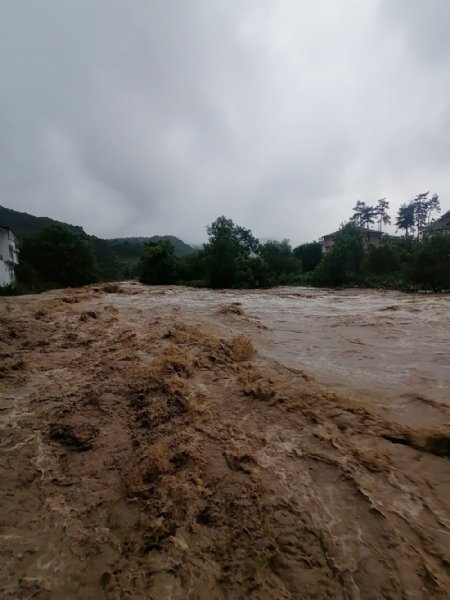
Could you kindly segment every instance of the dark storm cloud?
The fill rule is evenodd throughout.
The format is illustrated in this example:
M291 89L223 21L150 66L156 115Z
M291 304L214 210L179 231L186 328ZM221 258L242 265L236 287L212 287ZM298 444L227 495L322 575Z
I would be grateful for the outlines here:
M84 225L87 231L105 236L173 233L193 242L204 238L204 225L224 213L263 237L289 237L295 242L313 239L348 218L356 198L372 201L387 195L394 207L427 188L440 193L444 204L450 190L446 170L449 158L449 124L448 37L444 35L450 13L447 1L355 0L314 2L247 0L186 1L52 0L12 0L3 4L0 32L0 204Z

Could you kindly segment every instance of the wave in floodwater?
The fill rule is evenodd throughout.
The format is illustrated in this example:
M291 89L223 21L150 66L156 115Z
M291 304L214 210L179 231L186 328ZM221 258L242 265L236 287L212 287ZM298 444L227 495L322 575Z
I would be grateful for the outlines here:
M114 297L117 304L136 306L145 311L153 309L160 304L163 295L164 306L176 312L182 310L193 318L215 323L214 310L226 303L239 302L246 314L259 320L267 329L261 329L256 337L259 351L287 366L307 370L319 383L356 395L361 399L390 412L409 424L432 424L447 420L450 407L450 296L444 295L406 294L389 291L353 290L335 291L318 289L285 287L266 291L216 291L179 288L161 288L158 292L126 297ZM240 327L245 331L249 327L243 320Z
M179 288L151 288L125 283L1 300L0 331L0 489L2 493L0 596L7 598L132 598L138 600L203 600L218 599L291 600L299 598L412 599L448 598L450 518L448 464L450 432L447 422L449 298L360 291L335 292L294 288L246 292L217 292Z

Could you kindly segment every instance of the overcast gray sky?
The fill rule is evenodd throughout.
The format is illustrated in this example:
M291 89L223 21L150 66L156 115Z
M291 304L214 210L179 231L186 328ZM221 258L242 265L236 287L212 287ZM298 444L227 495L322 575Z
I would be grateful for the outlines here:
M425 190L439 193L444 210L450 208L450 0L2 0L0 7L0 205L82 225L87 232L106 237L172 233L190 242L205 241L205 226L222 213L252 230L257 237L288 238L295 244L317 238L348 218L357 199L371 203L386 195L393 209Z

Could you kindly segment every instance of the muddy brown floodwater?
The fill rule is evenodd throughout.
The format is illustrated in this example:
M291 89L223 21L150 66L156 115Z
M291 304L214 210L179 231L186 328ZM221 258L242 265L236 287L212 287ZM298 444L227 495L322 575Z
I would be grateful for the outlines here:
M302 599L422 599L450 597L450 297L367 291L332 291L292 288L250 292L216 292L168 287L145 288L132 282L0 300L0 598L149 600Z
M218 320L212 311L225 302L239 302L247 313L261 320L269 331L256 336L259 350L287 366L297 367L309 372L317 381L343 391L397 415L405 422L416 424L449 422L449 413L444 407L450 408L450 296L423 295L357 290L335 291L305 288L279 288L267 291L214 293L206 291L172 288L165 292L165 307L174 311L183 310L199 319L205 318L213 325ZM158 300L153 296L133 298L133 306L152 311ZM124 307L128 299L121 298L116 301Z

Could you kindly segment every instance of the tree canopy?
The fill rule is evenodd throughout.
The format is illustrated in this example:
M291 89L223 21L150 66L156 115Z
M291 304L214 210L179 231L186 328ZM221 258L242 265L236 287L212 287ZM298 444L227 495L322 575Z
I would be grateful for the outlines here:
M435 291L450 290L450 235L436 233L432 235L425 237L421 243L415 245L409 265L409 273L413 282L422 286L430 288Z
M378 225L378 229L381 233L383 225L391 224L391 219L388 213L389 203L384 197L378 200L376 205L366 205L365 201L358 200L353 210L353 215L350 219L362 228L368 228L376 222Z
M403 230L407 236L411 233L416 232L419 239L421 238L426 227L430 224L434 212L440 212L440 203L438 194L434 194L430 197L430 192L428 191L417 195L412 201L407 204L402 204L398 212L396 222L396 226L398 230Z
M268 268L275 277L275 281L282 284L287 284L293 281L293 278L302 272L302 262L293 252L289 240L286 239L280 242L276 241L269 241L260 247L260 255L267 265Z
M40 221L38 234L22 239L20 263L16 270L17 288L25 291L41 291L56 286L79 286L98 280L114 280L137 276L145 284L180 284L216 288L261 288L279 285L363 286L394 287L402 289L449 289L449 240L444 223L432 225L433 214L440 211L439 196L425 192L400 207L394 224L406 234L403 238L382 233L383 226L390 224L389 203L384 197L371 206L362 201L356 203L353 216L333 237L333 246L325 247L319 242L302 243L293 250L289 240L260 242L250 230L221 215L207 227L208 240L202 248L182 255L176 245L177 238L138 238L103 240L85 234L83 230L57 223L46 226ZM367 235L366 227L377 223L379 235ZM30 216L17 213L19 221L31 225Z
M35 236L25 238L21 251L21 260L30 264L33 268L50 282L65 286L80 286L97 281L98 275L93 246L90 240L85 235L63 225L55 224L44 228Z
M242 259L248 259L259 250L259 243L250 230L234 224L231 219L221 216L216 219L212 224L207 227L208 241L204 248L209 284L214 288L222 288L233 287L236 282L239 270L243 264ZM247 262L246 267L251 264Z
M294 255L300 260L302 264L302 268L304 272L309 272L313 271L320 262L322 258L323 254L323 250L322 245L318 242L311 242L300 245L293 250Z
M353 209L354 213L351 220L361 227L366 228L370 226L368 225L374 224L376 215L376 208L372 206L368 206L364 201L358 200L354 208Z
M414 206L411 202L410 204L402 204L399 209L396 220L396 224L397 230L404 230L407 237L409 234L414 232L415 217L414 214Z
M158 242L145 242L139 264L139 278L142 283L153 285L162 284L170 284L176 282L179 267L178 262L173 245L168 240L162 240Z
M350 283L353 279L359 275L362 262L364 255L364 244L363 235L360 228L353 221L341 226L341 228L335 238L333 246L328 250L319 264L313 272L312 282L321 285L332 285L337 286Z

